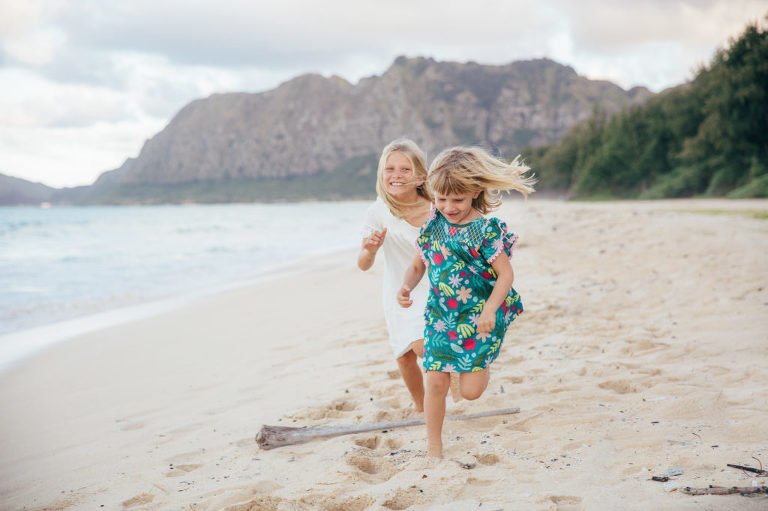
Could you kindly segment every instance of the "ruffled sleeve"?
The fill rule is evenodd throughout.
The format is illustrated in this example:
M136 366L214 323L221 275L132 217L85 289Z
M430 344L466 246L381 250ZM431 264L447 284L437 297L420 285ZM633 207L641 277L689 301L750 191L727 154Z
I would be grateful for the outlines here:
M427 258L427 251L429 247L429 243L432 230L437 218L437 209L433 206L430 211L430 215L421 228L415 244L418 252L426 267L430 267Z
M488 263L492 263L502 252L511 259L513 252L514 246L518 240L518 236L508 232L506 223L494 217L495 218L489 218L485 228L485 233L479 249L480 254Z

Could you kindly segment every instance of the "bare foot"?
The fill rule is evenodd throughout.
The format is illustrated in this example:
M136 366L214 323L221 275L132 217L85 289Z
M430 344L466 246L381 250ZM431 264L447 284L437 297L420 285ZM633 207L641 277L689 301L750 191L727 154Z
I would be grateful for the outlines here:
M428 443L427 453L428 457L442 459L442 443L436 444Z
M422 413L424 412L424 397L423 392L420 397L420 400L417 400L415 397L413 403L414 403L414 407L417 412Z

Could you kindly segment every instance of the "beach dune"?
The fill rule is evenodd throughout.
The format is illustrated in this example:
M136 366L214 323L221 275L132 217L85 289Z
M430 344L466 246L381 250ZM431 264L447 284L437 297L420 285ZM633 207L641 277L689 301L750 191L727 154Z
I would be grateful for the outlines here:
M526 310L509 330L485 395L477 401L448 402L449 415L519 406L520 414L445 423L445 460L426 458L423 426L363 433L263 451L253 441L261 425L312 426L419 418L391 358L380 303L380 267L366 273L356 270L353 250L317 258L251 286L200 299L181 309L67 340L0 374L0 510L149 509L252 510L477 509L583 510L602 509L767 509L768 496L690 496L675 487L768 485L768 478L727 467L727 463L768 467L768 219L768 201L697 200L652 202L570 203L535 199L507 202L498 213L521 238L512 262ZM665 483L649 480L675 467L683 471Z

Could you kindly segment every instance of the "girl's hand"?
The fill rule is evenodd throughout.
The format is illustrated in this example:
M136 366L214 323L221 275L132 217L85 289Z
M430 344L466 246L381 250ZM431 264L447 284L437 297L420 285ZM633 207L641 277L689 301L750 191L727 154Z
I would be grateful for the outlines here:
M483 334L488 334L494 329L496 317L495 316L495 312L491 312L484 308L479 317L477 321L477 329L478 333Z
M362 245L362 249L367 251L373 254L375 254L382 245L386 235L387 229L386 227L379 231L373 231L370 236L363 238Z
M403 285L400 289L397 294L397 301L401 307L406 308L410 307L413 303L410 297L411 288L407 286Z

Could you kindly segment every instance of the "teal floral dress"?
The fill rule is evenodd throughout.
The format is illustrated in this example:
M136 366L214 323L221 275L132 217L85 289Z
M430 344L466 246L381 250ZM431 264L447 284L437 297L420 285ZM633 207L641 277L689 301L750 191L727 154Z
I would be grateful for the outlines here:
M433 208L431 215L421 230L416 243L429 275L430 289L425 314L424 368L429 371L456 372L472 372L487 368L497 357L508 326L523 310L521 299L515 290L511 289L496 313L495 328L488 334L477 334L476 324L487 298L491 295L497 276L490 263L500 256L510 257L518 236L507 232L506 223L496 218L480 217L467 224L457 225L449 223L440 212Z

